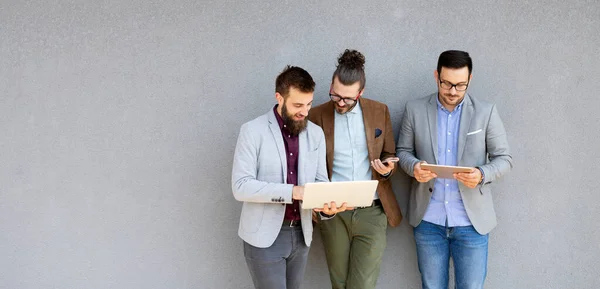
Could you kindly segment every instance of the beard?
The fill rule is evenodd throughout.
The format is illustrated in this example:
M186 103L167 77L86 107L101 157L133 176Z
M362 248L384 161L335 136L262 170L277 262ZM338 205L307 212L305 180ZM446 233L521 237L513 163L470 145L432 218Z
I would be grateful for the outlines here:
M293 119L293 115L288 114L288 112L286 107L286 103L284 100L284 103L282 107L282 119L284 124L291 134L296 135L297 135L301 132L306 128L308 122L308 118L306 117L302 120L296 121Z
M334 102L334 107L336 111L340 114L344 114L354 109L354 108L358 103L358 101L357 101L352 105L351 106L345 105L344 107L340 107L337 103Z
M450 105L455 106L459 104L464 98L464 94L462 95L458 94L446 93L439 92L439 98L440 102L444 105Z

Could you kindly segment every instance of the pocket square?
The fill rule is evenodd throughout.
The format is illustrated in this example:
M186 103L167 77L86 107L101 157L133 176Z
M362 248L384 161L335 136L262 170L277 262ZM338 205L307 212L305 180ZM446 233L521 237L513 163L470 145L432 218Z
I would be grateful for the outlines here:
M467 133L467 136L472 135L478 133L482 131L482 129L478 129L478 130Z
M375 138L379 137L382 133L382 130L378 128L376 128L375 131Z

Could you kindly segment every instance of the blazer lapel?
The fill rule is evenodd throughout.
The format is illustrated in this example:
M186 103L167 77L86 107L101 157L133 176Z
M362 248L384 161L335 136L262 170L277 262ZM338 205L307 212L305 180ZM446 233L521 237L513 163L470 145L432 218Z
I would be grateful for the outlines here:
M437 102L436 100L437 94L434 94L431 98L427 110L427 114L429 126L430 135L432 142L431 142L434 155L435 163L438 163L437 140Z
M369 161L379 158L381 156L375 156L373 150L375 138L375 126L373 125L372 112L372 108L370 104L367 100L359 99L359 102L362 110L363 116L363 120L366 138L367 138L367 145L368 149Z
M269 119L269 127L274 138L279 155L283 171L281 172L284 177L283 183L287 183L287 159L285 155L285 148L284 141L282 135L281 130L278 123L273 111L270 111L268 119Z
M298 166L298 184L304 184L305 182L304 177L305 166L304 162L305 158L303 156L309 149L308 138L308 134L306 130L306 129L302 131L301 131L299 135L299 145Z
M335 109L332 102L329 103L322 113L322 129L323 129L326 141L326 156L328 175L331 180L333 162L334 144L334 125L335 127L334 118L334 111Z
M465 148L467 135L471 122L473 114L473 108L472 103L468 94L464 97L464 102L462 106L461 119L460 118L459 130L458 147L457 162L460 166L461 162L463 153Z

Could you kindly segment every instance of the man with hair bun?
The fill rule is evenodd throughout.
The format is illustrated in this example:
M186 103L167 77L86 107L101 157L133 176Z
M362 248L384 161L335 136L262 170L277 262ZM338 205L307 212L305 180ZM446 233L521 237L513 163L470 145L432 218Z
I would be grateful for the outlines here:
M333 74L329 93L330 101L312 109L309 115L311 121L323 128L326 141L327 175L332 182L345 181L378 180L379 183L371 205L329 215L324 212L319 212L320 226L332 285L333 289L348 288L366 289L375 288L386 243L386 235L387 225L396 226L400 224L402 216L389 179L395 170L395 143L389 110L385 104L362 97L366 81L364 68L365 56L356 50L346 50L339 56L337 68Z

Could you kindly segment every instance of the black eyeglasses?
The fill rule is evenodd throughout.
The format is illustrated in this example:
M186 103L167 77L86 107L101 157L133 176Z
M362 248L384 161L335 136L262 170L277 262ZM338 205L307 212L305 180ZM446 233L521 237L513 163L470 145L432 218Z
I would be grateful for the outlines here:
M359 94L354 98L346 97L342 97L338 95L331 93L334 92L330 89L329 95L332 101L337 102L341 101L342 99L344 103L348 105L352 105L357 101L360 96L360 91Z
M468 87L468 83L464 84L466 83L453 84L449 82L441 80L439 82L441 87L444 89L450 90L454 87L456 90L461 92L466 90Z

